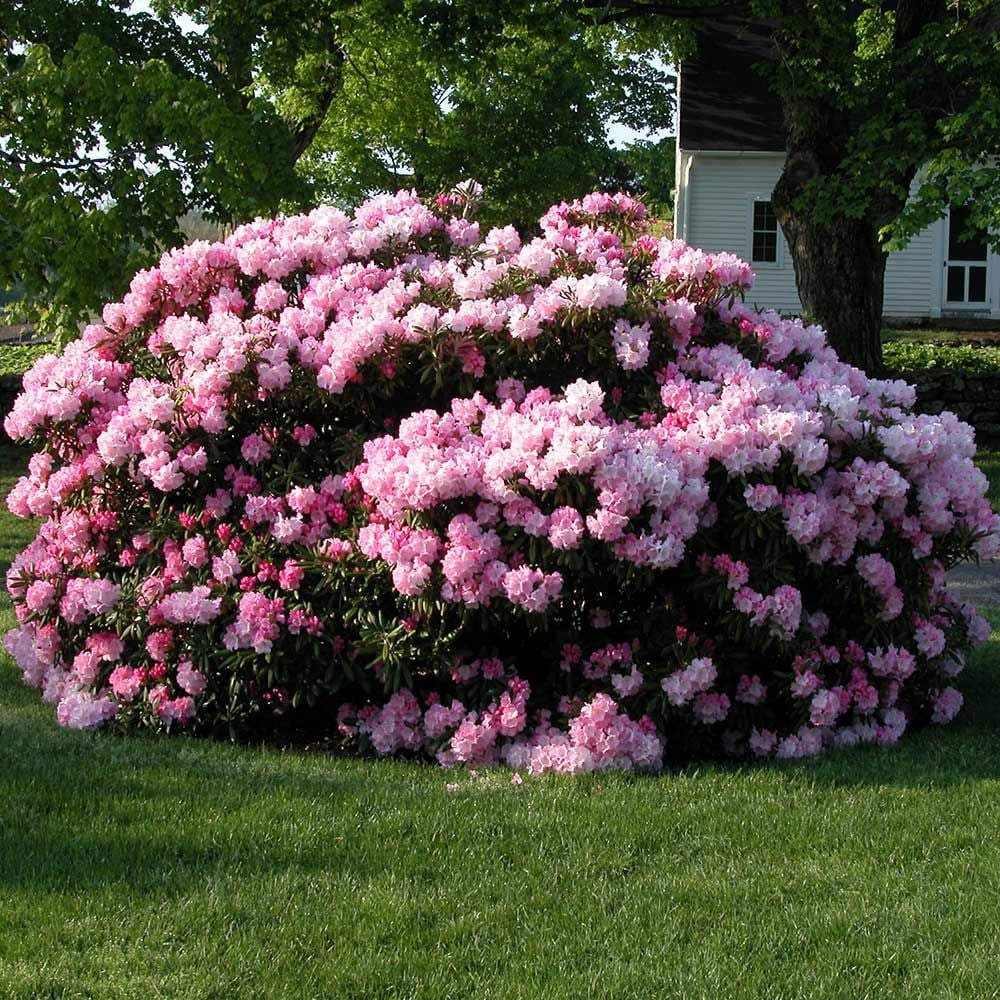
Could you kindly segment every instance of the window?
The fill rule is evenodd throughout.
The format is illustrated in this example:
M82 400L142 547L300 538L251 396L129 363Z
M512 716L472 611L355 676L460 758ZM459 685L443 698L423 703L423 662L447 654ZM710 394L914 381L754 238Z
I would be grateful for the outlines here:
M952 206L949 213L948 228L948 258L946 262L946 302L974 306L987 303L988 265L988 238L986 232L972 225L968 206Z
M985 231L978 230L971 225L969 206L952 206L949 213L949 244L948 255L951 260L972 261L986 261L988 257L988 243Z
M770 201L766 200L754 200L753 205L751 262L756 263L766 262L777 263L778 233L778 222Z

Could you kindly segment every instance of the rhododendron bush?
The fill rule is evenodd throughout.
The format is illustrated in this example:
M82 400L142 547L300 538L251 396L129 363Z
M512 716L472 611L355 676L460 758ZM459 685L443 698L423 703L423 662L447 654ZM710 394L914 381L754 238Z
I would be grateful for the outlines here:
M971 429L951 415L915 416L911 386L874 379L837 361L819 329L744 305L753 274L741 260L650 237L642 204L602 193L548 211L537 237L524 239L510 227L482 234L472 218L477 187L468 183L426 205L409 191L368 201L351 218L334 209L244 226L221 244L196 243L168 254L62 354L38 361L4 426L37 449L8 502L14 514L46 519L7 575L19 622L4 644L65 725L192 729L238 735L322 734L379 754L429 754L445 765L502 762L532 771L650 768L691 755L803 756L831 745L896 741L908 726L952 719L963 700L955 685L967 648L986 634L982 620L944 591L944 571L958 560L997 552L999 522L985 499Z

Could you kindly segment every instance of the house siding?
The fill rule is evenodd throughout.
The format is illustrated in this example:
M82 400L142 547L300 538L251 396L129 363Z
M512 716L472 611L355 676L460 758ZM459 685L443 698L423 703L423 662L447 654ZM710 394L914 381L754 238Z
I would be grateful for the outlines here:
M883 311L885 316L906 317L927 317L940 315L940 298L941 262L939 244L942 223L939 219L912 238L904 250L889 255L886 266ZM911 195L916 191L917 184L911 185Z
M730 251L750 261L752 233L752 202L756 199L769 200L782 168L784 153L736 152L724 155L681 150L678 159L678 216L675 222L678 235L689 244L711 252ZM902 251L890 255L886 272L884 314L897 317L924 317L934 315L939 296L940 268L940 221L924 230ZM753 263L757 280L747 297L749 304L790 314L801 313L790 252L779 227L777 264Z

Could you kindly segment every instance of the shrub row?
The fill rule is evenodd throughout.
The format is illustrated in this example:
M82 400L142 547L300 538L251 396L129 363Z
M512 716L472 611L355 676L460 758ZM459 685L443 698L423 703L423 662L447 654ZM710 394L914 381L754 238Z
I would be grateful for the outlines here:
M932 373L944 371L963 372L973 375L1000 374L1000 347L967 345L953 346L929 343L911 343L893 340L882 347L885 366L894 373L904 376L918 376L924 373Z

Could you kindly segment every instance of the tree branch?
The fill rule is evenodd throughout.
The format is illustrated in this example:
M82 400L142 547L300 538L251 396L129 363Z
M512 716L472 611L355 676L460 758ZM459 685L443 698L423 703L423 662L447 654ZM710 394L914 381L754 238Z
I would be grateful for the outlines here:
M732 0L720 3L700 5L680 5L672 3L652 2L633 2L633 0L608 0L597 20L598 24L618 22L651 15L685 19L693 19L724 16L749 12L750 5L748 0Z
M323 76L322 89L318 97L316 109L293 130L288 152L289 164L294 166L310 145L324 122L334 99L341 89L343 78L343 70L347 57L344 47L334 41L329 48L330 59Z
M45 169L67 170L80 169L89 169L101 164L112 162L112 157L108 156L100 157L77 157L65 159L54 159L24 155L20 155L10 150L0 148L0 159L14 167L22 170L28 167L37 167Z

